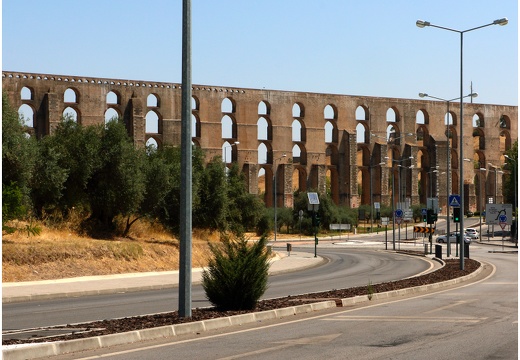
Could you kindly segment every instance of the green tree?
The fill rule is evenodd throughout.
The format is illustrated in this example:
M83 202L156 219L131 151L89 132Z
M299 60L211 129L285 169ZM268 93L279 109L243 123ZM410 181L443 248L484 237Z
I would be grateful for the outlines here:
M255 195L249 193L246 186L246 182L244 174L240 172L237 165L234 163L227 175L227 207L228 205L227 216L228 228L234 233L238 235L242 234L247 230L255 228L261 217L263 212L263 205Z
M11 186L21 193L20 205L24 205L26 210L30 208L30 184L33 173L37 151L37 144L35 139L27 135L17 112L11 106L8 101L7 96L3 93L2 100L2 187ZM18 216L22 215L18 213Z
M63 194L62 192L65 187L65 182L68 176L68 170L61 166L60 161L64 156L53 145L53 138L49 136L42 139L38 144L38 154L31 183L31 196L37 216L41 217L44 210L50 211L54 210L60 201Z
M220 244L209 243L210 250L213 257L209 261L208 267L202 273L202 285L205 291L207 299L216 307L221 310L251 310L255 308L258 301L265 292L268 284L269 254L266 248L267 238L263 237L258 241L251 244L243 237L232 239L225 237Z
M21 218L28 213L23 201L23 195L19 188L15 185L14 181L9 184L3 184L2 189L2 230L8 233L13 233L16 229L13 227L6 225L7 221L15 219Z
M200 205L193 209L193 226L198 228L222 231L228 230L227 221L227 213L229 200L227 194L227 182L223 164L220 157L216 157L208 163L201 177L200 186L198 190L198 194Z
M101 161L101 167L94 172L87 185L87 191L91 208L91 220L97 221L106 230L114 230L114 218L119 215L126 216L136 212L145 195L145 179L144 164L145 150L136 148L129 137L123 124L118 121L111 121L106 124L102 134L100 151Z
M55 130L53 135L48 137L51 145L60 156L58 163L61 168L67 171L67 177L63 185L62 195L59 201L58 206L65 216L68 210L74 207L88 210L90 206L87 190L87 185L96 170L100 169L102 162L101 139L103 135L104 126L89 126L83 127L71 118L67 116L60 123Z

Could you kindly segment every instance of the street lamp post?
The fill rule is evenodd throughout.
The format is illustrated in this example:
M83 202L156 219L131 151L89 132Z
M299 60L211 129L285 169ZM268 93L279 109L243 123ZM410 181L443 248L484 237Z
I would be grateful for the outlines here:
M429 191L430 198L433 198L433 183L432 179L433 175L431 174L435 173L439 173L438 166L436 166L435 169L428 172L429 176L428 176L430 184L430 193Z
M371 232L373 232L373 214L374 206L373 208L374 203L373 202L372 175L372 168L377 167L375 166L380 166L385 164L385 162L381 162L381 163L369 166L370 186L370 192L371 216L370 214L371 220Z
M392 228L393 246L393 250L395 250L395 198L394 171L394 166L393 162L396 160L393 160L392 163L392 217ZM406 133L402 135L391 140L393 142L405 137L406 136L414 136L414 134L412 133ZM390 142L388 138L386 137L379 136L375 134L371 133L370 136L381 138L388 142ZM386 160L389 157L385 157ZM409 157L412 158L414 157Z
M516 175L517 169L517 161L506 154L505 157L514 164L513 167L512 175L514 180L514 205L513 203L515 218L515 223L514 225L515 233L514 237L515 247L518 247L518 241L517 243L518 235L518 222L517 201L517 178L516 180L517 174Z
M277 241L277 183L276 179L277 179L276 172L277 174L276 162L287 156L286 155L285 152L281 157L274 160L273 163L273 174L274 194L274 241Z
M415 25L420 28L429 27L433 27L458 33L460 34L460 122L460 155L460 195L461 199L460 204L462 213L464 213L464 180L463 161L464 157L463 150L463 125L464 121L463 112L463 37L464 33L472 31L493 25L498 25L505 26L508 22L508 18L500 18L488 24L464 30L463 31L431 24L429 21L417 20ZM464 241L460 240L460 269L464 271ZM464 228L464 216L461 216L460 225L462 230Z
M499 170L499 166L496 166L491 163L488 163L488 165L494 169L495 175L494 192L494 196L493 200L494 204L497 204L497 197L498 179L498 175L499 173L503 174L503 171ZM492 237L494 237L494 225L492 225Z
M404 167L403 166L399 164L404 161L409 161L414 158L411 155L410 157L399 160L392 159L392 168L394 162L398 164L397 166L398 168L398 192L399 190L398 202L402 208L402 206L401 197L402 197L401 184L401 174L400 167ZM393 229L394 247L394 251L395 249L395 211L393 208ZM399 223L398 239L399 241L399 250L400 248L400 239L401 241L400 234L401 224ZM394 174L392 172L392 180L393 180L393 176ZM392 205L394 206L394 199ZM391 183L393 184L395 182L394 181ZM394 185L393 188L394 190Z
M399 165L398 166L400 167L404 169L405 169L404 184L403 195L402 204L404 204L404 208L407 210L411 209L409 208L407 202L407 174L406 170L414 168L414 165L407 166ZM407 223L405 220L405 240L408 240L407 235ZM414 157L409 157L412 158Z
M485 172L488 170L485 168L479 168L480 178L480 191L482 196L480 198L480 208L479 213L480 211L479 217L480 221L479 222L479 233L480 241L482 241L482 214L484 206L485 198L485 185L483 190L482 185L484 182L482 180L483 175L485 178ZM484 174L481 173L484 171Z
M450 206L448 202L449 197L451 192L451 174L450 170L451 170L450 158L451 154L450 139L450 128L449 130L450 123L449 119L450 115L450 103L456 100L460 100L460 98L454 98L449 100L438 97L432 96L426 93L419 93L419 97L423 98L425 97L434 99L446 102L447 106L447 110L445 118L446 126L446 131L447 143L446 147L447 153L446 155L447 159L446 172L447 176L446 183L446 204L447 236L447 256L449 257L451 253L451 247L449 235L450 233ZM464 98L470 97L474 98L478 96L478 93L471 93L463 97ZM462 118L460 121L462 122Z
M228 160L227 159L227 152L228 154L227 148L232 149L233 146L236 146L240 144L240 142L239 141L235 141L233 144L227 145L223 147L224 153L224 161L226 168L227 169ZM231 153L231 162L233 161L233 157ZM226 169L226 173L227 171Z

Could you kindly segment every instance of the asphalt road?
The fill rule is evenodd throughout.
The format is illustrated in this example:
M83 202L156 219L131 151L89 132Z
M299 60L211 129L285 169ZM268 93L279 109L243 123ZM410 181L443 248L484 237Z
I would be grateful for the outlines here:
M114 348L56 357L55 360L76 359L86 360L101 357L113 360L172 359L277 359L332 359L381 360L394 359L405 360L428 359L518 359L518 262L516 253L487 252L489 248L478 246L473 249L474 257L488 264L478 280L471 283L413 297L395 299L345 308L338 308L280 320L179 337L114 347Z
M357 286L366 286L369 282L376 283L405 278L423 272L429 268L430 264L421 258L406 256L389 252L344 248L336 246L320 246L320 255L329 260L324 265L314 268L270 276L269 287L263 298L269 298ZM2 314L3 330L22 329L91 321L172 311L178 308L178 289L173 289L157 290L50 300L4 304ZM192 289L192 307L208 306L202 287L196 284ZM313 251L312 247L301 248L293 247L301 251Z

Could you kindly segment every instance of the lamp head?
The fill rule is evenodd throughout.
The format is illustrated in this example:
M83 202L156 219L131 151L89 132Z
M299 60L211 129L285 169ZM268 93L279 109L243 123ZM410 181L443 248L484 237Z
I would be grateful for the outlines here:
M416 22L416 26L420 28L424 28L426 26L430 26L430 22L425 21L421 20L417 20Z
M502 19L498 19L494 21L493 22L494 25L498 25L503 26L508 24L508 19L506 18L500 18Z
M428 96L428 94L426 93L419 93L419 97L423 98Z
M472 98L474 98L478 97L478 93L475 92L468 95Z

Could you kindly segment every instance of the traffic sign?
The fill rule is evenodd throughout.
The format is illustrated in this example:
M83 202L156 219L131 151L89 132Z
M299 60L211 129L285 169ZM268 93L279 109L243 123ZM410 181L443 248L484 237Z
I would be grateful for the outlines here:
M421 214L423 215L427 215L427 209L426 208L422 208L421 210Z
M460 207L461 200L460 195L456 194L451 194L449 197L449 206L454 207Z
M414 226L414 232L417 233L432 233L432 235L435 231L435 228L424 227L418 226Z
M396 209L395 212L395 216L398 218L402 218L403 216L403 210L401 209Z
M486 204L486 213L485 217L487 225L500 225L502 222L508 225L512 225L512 204ZM504 219L506 221L500 221Z

